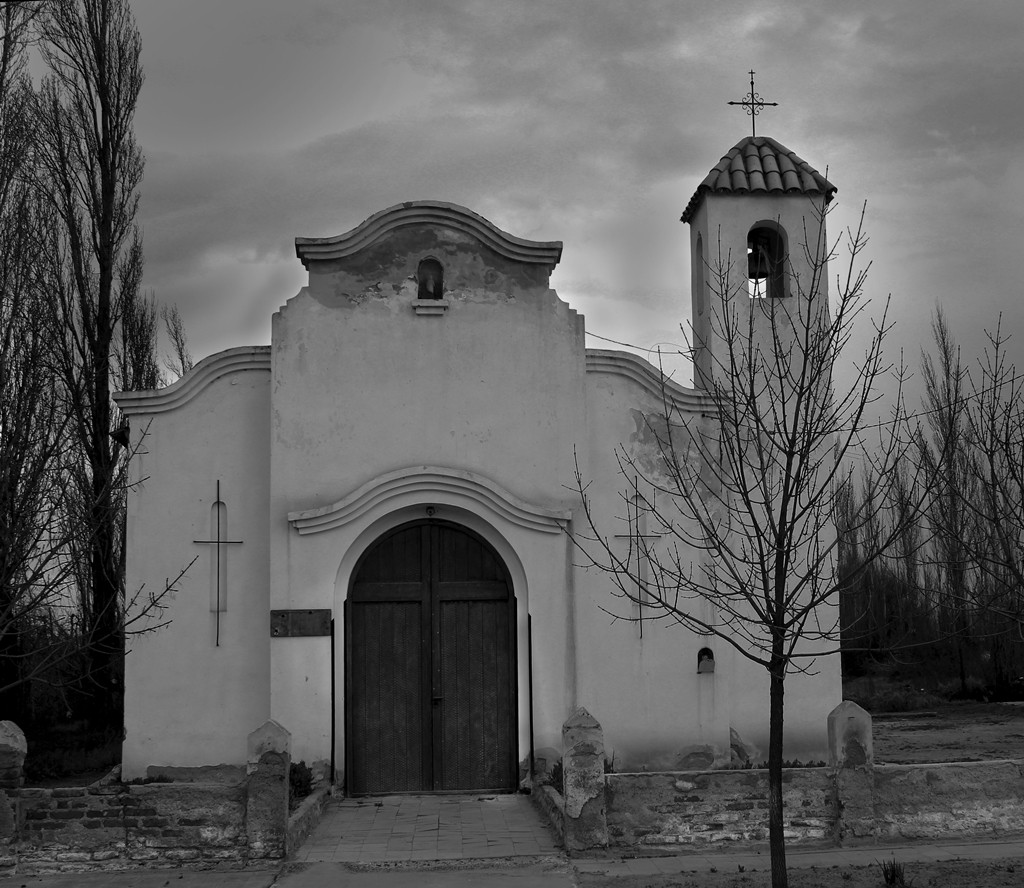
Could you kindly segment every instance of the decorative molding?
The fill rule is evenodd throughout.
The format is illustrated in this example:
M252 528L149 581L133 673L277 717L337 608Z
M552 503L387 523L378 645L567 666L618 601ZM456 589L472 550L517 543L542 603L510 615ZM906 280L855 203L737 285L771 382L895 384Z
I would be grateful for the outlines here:
M417 502L457 505L470 501L521 527L547 533L561 533L571 517L571 511L545 509L521 500L493 481L475 473L436 466L413 466L379 476L358 488L334 504L316 509L290 512L287 519L301 535L318 533L341 527L357 519L384 502L402 497L415 498Z
M693 413L707 413L714 409L709 397L702 391L682 386L664 377L651 363L632 353L616 350L586 349L586 373L615 375L627 378L638 384L650 394L658 398L667 396L674 408Z
M249 346L229 349L204 358L183 377L167 387L155 390L118 392L113 395L120 410L126 415L159 413L176 409L194 398L204 389L221 377L234 373L256 371L269 373L271 369L271 346Z
M345 234L322 238L300 237L295 238L296 254L308 270L311 262L346 258L369 246L395 229L406 226L427 224L442 225L473 236L500 255L514 261L545 266L550 273L560 260L562 245L561 241L539 242L516 237L500 229L481 216L459 205L438 201L412 201L392 206L373 215Z

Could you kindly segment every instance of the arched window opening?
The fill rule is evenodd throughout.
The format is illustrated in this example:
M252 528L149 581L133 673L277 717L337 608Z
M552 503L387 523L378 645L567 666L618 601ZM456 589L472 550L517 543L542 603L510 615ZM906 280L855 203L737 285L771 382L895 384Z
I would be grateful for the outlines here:
M713 652L710 648L704 647L698 653L698 661L697 670L698 674L713 674L715 671L715 660Z
M440 262L431 256L422 260L419 264L417 273L418 285L418 298L422 300L440 300L443 296L444 287L443 276L443 268Z
M779 228L762 225L753 227L748 234L747 247L747 256L748 266L747 273L748 293L751 298L780 298L785 296L785 246L783 234Z

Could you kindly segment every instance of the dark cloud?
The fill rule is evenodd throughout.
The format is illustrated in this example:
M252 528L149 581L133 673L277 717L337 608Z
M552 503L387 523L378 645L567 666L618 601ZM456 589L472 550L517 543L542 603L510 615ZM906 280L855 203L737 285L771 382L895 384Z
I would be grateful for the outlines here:
M149 280L161 297L190 304L211 346L236 344L283 300L303 277L292 249L294 235L325 235L347 230L375 211L404 200L435 197L467 205L517 236L566 241L554 282L596 331L650 342L675 337L688 312L688 240L678 216L703 174L749 129L749 118L725 103L749 90L747 69L756 69L758 93L781 104L758 117L758 131L771 134L828 174L841 190L832 232L855 222L862 201L868 199L873 288L892 293L909 351L915 355L936 299L959 307L969 291L975 318L1015 307L1015 257L1024 223L1023 116L1017 113L1024 14L1018 0L965 4L945 0L691 3L582 0L501 4L479 0L292 2L285 7L269 0L208 3L137 0L149 73L139 131L149 158L143 205ZM147 19L171 28L172 46L146 31Z

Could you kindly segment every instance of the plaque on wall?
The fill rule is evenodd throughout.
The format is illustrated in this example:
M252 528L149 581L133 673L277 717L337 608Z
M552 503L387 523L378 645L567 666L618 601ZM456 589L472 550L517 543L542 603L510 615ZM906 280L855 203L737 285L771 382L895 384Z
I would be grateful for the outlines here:
M296 609L292 610L271 610L270 628L272 637L297 637L330 636L332 632L332 613L330 609Z

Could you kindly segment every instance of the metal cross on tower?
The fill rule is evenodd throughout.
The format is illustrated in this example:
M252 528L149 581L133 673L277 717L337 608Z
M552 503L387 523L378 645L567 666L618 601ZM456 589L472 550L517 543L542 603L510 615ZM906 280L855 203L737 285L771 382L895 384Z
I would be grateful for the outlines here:
M215 538L192 540L196 544L207 544L215 546L214 557L216 621L215 638L215 646L219 646L219 638L222 590L221 585L221 572L222 546L233 544L242 544L242 540L223 539L224 528L222 526L222 503L220 491L220 479L216 483L216 499L214 505L216 517Z
M756 136L756 116L767 106L778 106L777 102L765 102L756 92L754 88L754 71L750 69L750 93L741 101L730 101L726 104L743 106L752 119L752 136Z

